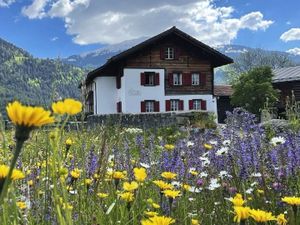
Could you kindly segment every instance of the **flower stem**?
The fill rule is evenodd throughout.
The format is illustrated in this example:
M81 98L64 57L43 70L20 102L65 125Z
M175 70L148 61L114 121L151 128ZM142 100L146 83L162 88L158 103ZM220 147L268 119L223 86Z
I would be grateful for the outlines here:
M11 182L11 176L13 172L13 170L15 166L25 140L19 140L17 139L16 143L16 147L13 158L11 162L10 168L8 174L5 179L3 185L3 186L0 191L0 204L1 206L3 202L8 190L8 188Z

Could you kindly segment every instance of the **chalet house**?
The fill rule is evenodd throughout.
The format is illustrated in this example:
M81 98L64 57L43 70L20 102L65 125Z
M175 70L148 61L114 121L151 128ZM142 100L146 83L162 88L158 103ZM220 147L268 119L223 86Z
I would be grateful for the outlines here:
M88 73L82 87L86 96L85 111L94 115L122 113L144 113L178 111L201 110L213 112L217 113L217 103L214 94L214 68L228 64L233 63L233 60L176 28L176 26L157 35L111 58L102 66Z

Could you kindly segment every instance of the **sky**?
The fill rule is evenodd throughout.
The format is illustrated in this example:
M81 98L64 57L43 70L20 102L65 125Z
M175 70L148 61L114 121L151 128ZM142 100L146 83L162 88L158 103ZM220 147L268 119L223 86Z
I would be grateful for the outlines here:
M300 0L294 0L0 0L0 38L12 43L24 49L36 57L48 58L65 57L75 54L91 51L104 46L142 37L150 37L156 35L173 26L178 28L210 46L215 46L227 44L235 44L272 50L284 51L300 55Z

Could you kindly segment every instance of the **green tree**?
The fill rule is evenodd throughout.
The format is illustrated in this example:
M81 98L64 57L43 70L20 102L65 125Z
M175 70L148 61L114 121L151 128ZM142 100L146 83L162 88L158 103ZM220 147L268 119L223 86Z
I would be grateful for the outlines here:
M267 100L270 105L273 105L277 100L278 95L278 91L273 88L271 81L273 76L272 71L270 67L257 67L245 73L242 73L233 86L234 93L231 98L231 103L236 106L242 107L251 112L259 116L261 110L264 106L264 105Z

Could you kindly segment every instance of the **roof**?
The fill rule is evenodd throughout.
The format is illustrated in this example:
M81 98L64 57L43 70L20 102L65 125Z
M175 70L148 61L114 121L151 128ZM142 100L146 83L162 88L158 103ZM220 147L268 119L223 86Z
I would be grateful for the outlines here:
M233 90L231 85L215 85L214 88L214 95L217 96L231 96L233 94Z
M300 66L297 66L293 67L289 67L283 68L273 69L273 73L274 75L272 79L272 83L288 82L291 81L300 80Z
M215 59L213 63L213 67L217 67L228 64L233 63L233 60L227 56L208 46L189 35L178 29L175 26L165 31L135 46L116 55L112 57L102 66L88 73L86 80L86 84L90 82L96 77L101 75L101 72L110 67L112 67L123 60L127 57L135 53L140 50L153 44L165 37L172 34L176 35L186 41L193 45L200 50L203 51Z

